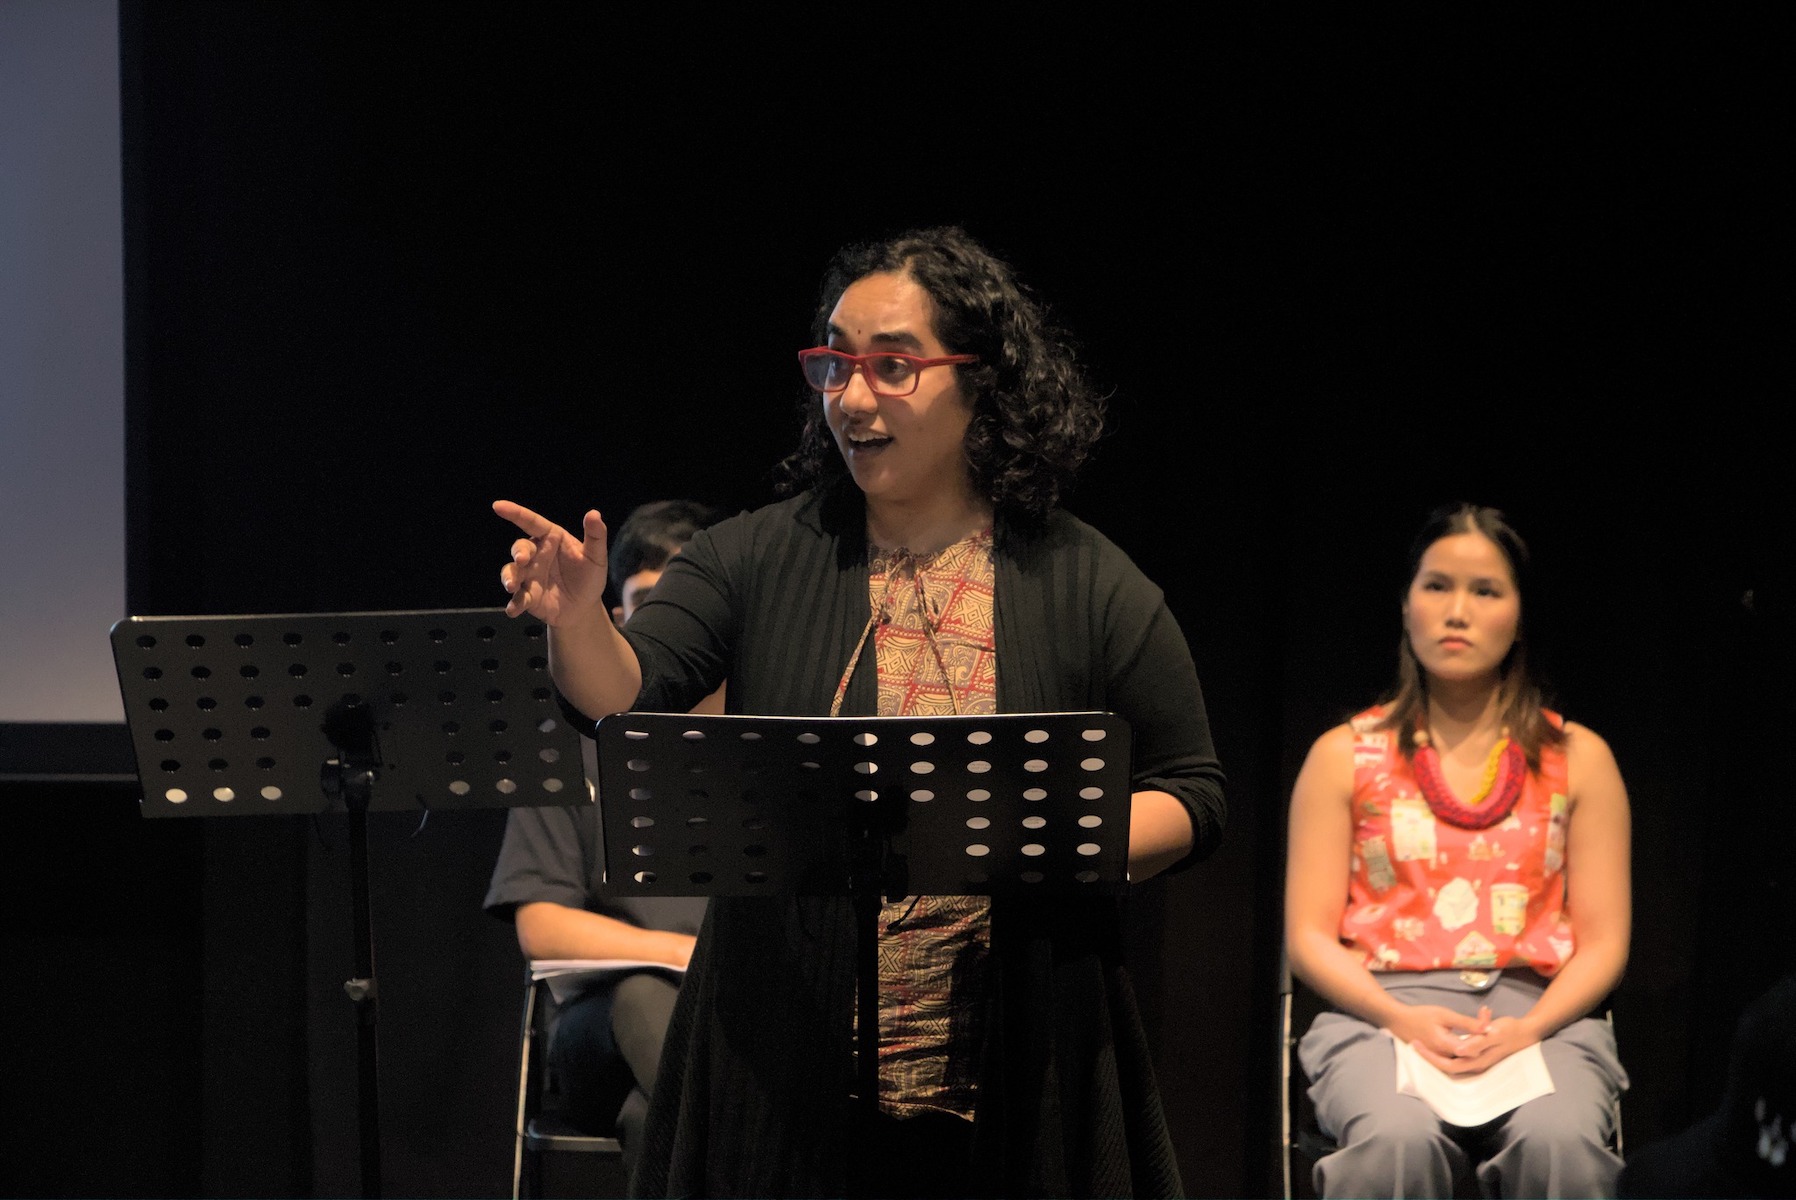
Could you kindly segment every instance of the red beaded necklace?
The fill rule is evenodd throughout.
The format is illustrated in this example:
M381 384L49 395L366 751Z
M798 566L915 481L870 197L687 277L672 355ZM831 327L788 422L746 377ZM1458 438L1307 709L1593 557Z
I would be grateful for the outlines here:
M1469 805L1454 796L1442 773L1438 754L1426 729L1417 729L1413 736L1415 747L1413 767L1418 784L1431 810L1436 817L1460 828L1476 830L1491 827L1506 818L1518 801L1527 770L1526 756L1520 745L1509 737L1506 728L1487 758L1482 784Z

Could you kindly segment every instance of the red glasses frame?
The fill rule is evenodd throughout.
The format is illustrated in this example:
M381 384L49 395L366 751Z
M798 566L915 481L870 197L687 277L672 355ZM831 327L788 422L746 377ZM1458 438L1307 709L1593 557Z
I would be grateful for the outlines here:
M871 391L878 395L896 398L912 395L919 385L921 372L931 366L977 362L979 356L966 354L927 358L896 352L878 352L862 355L852 355L827 347L815 347L800 351L798 355L807 385L822 394L835 394L845 390L855 371L860 370ZM905 361L912 369L909 386L901 391L890 390L875 372L863 369L876 359L897 359ZM849 366L849 374L837 388L821 388L811 381L808 364L819 359L846 362Z

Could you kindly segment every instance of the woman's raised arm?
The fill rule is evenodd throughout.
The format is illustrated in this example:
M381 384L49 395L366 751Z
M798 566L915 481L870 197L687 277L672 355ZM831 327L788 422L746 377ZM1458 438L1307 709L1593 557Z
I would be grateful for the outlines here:
M512 618L528 612L549 626L550 671L561 693L579 710L595 720L630 707L641 689L641 669L635 654L614 623L605 605L607 531L599 512L590 509L584 516L582 539L524 506L503 500L494 502L494 512L527 535L512 542L511 559L501 570L502 585L510 596L505 612Z

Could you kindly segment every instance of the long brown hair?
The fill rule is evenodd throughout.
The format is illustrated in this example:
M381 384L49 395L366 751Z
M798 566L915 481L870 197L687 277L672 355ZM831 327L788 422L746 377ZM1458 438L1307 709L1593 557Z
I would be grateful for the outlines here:
M1497 547L1505 559L1524 608L1514 643L1499 667L1502 723L1522 748L1531 769L1538 769L1541 747L1563 743L1564 731L1545 717L1543 710L1547 700L1546 687L1529 664L1526 641L1529 553L1525 543L1497 508L1461 503L1435 508L1411 543L1404 580L1405 597L1430 546L1442 538L1467 533L1481 533ZM1414 735L1426 715L1427 682L1406 632L1400 639L1396 680L1380 702L1386 711L1377 728L1399 730L1399 747L1406 760L1414 757Z

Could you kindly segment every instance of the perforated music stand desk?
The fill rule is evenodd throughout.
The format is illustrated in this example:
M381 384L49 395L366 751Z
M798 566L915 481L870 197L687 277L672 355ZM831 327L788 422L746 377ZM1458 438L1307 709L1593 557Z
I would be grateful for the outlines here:
M854 898L857 916L858 1090L864 1113L877 1112L877 921L881 898L914 895L1107 895L1126 888L1131 787L1131 741L1128 723L1107 712L963 717L835 718L733 717L622 712L597 724L607 894L618 896L846 895Z
M379 1196L377 1001L368 885L366 815L370 809L413 811L590 803L577 730L564 720L549 678L546 631L539 621L507 619L501 608L295 615L130 617L113 625L111 642L148 817L348 813L356 975L345 984L358 1018L358 1103L364 1195Z

